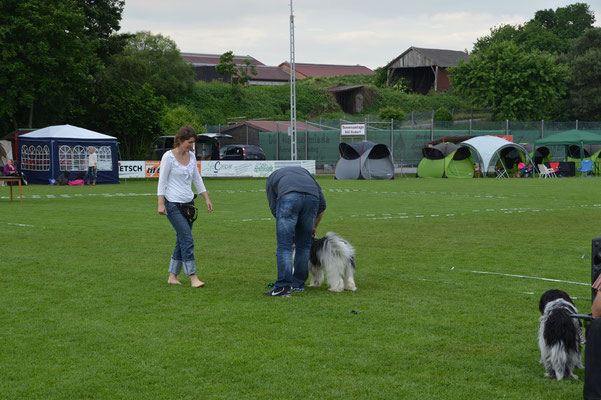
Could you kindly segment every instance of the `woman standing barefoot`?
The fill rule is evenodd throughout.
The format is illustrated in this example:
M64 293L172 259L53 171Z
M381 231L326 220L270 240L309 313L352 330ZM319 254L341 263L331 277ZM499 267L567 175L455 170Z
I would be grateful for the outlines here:
M197 277L194 253L194 246L192 228L195 217L190 219L185 216L185 207L194 205L194 195L191 188L191 182L195 186L196 192L204 198L208 212L212 211L213 207L197 167L195 156L192 150L196 141L196 133L192 127L186 126L180 128L174 139L174 149L165 153L161 159L157 193L158 197L158 213L167 217L176 231L177 236L175 248L170 262L168 284L181 284L178 277L183 265L185 273L190 277L192 287L199 288L206 284Z

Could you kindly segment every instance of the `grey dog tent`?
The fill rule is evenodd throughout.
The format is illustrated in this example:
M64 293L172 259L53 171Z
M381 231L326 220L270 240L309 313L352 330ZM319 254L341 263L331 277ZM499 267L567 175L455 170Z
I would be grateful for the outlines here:
M363 141L352 143L340 143L339 148L340 158L335 169L335 179L364 179L368 180L375 179L394 179L394 167L392 155L389 146L382 144L377 144L367 141Z

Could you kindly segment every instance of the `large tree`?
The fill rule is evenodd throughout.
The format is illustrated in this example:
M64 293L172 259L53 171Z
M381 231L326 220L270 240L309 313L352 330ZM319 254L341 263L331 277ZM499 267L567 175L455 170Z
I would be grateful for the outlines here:
M149 32L141 31L126 39L126 44L124 50L110 59L108 63L107 70L103 75L103 79L131 84L140 87L147 82L152 87L157 95L161 95L170 101L177 101L181 96L189 94L194 84L193 68L183 60L176 44L170 39L159 34L155 35Z
M474 52L485 50L492 44L507 41L512 41L527 51L538 50L558 54L566 53L569 49L572 41L583 34L585 30L591 28L595 20L594 15L590 10L588 5L583 3L577 3L564 7L560 7L555 10L549 9L537 11L534 18L522 25L502 25L491 29L490 34L478 39L474 46Z
M567 67L556 64L556 58L549 54L536 50L526 52L511 41L507 41L499 43L494 43L484 51L473 53L467 63L463 62L450 70L452 83L455 90L472 98L477 104L493 107L495 119L530 120L535 120L543 118L549 118L565 91L567 76Z
M570 76L567 103L568 116L576 119L592 121L601 121L601 28L594 28L587 31L573 43L572 48L567 58L570 70Z
M77 119L86 112L79 99L86 96L93 81L93 74L100 69L102 63L99 57L101 51L108 52L111 32L118 28L123 4L123 0L2 0L0 6L0 128L4 131L22 127L42 126L53 123L62 123Z

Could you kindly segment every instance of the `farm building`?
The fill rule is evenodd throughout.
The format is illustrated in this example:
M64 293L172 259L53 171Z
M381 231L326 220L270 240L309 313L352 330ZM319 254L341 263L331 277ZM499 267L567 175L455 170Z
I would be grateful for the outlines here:
M373 75L376 73L367 67L359 65L340 65L318 64L295 63L295 73L297 79L304 79L310 77L323 77L332 76L355 75ZM283 62L278 67L285 71L290 72L290 64L287 62Z
M248 60L251 65L255 67L257 75L248 74L251 78L248 85L279 85L289 83L289 74L277 67L264 65L263 63L250 56L243 56L235 55L232 61L237 65L241 66L245 65L244 60ZM210 54L184 53L180 53L181 57L188 63L194 67L195 75L195 79L209 82L215 80L225 80L224 76L219 74L215 68L219 63L220 55Z
M260 132L287 132L290 125L290 121L273 121L251 120L249 121L244 121L228 127L221 129L221 133L225 133L233 136L230 138L221 140L221 145L232 144L241 144L260 145L259 136ZM297 122L297 132L314 131L319 131L320 129L302 122Z
M447 68L457 65L460 60L468 61L468 53L461 51L411 47L394 59L384 67L387 71L387 87L392 82L399 78L404 78L409 84L409 89L416 93L427 94L432 88L435 92L448 90L451 86L448 75Z

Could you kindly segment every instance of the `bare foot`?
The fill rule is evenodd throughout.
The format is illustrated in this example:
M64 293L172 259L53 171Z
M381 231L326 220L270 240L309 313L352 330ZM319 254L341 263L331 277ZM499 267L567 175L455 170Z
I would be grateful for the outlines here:
M195 288L200 288L205 286L205 283L199 280L197 276L196 275L192 275L190 276L191 282L191 286Z
M172 284L181 285L181 283L178 279L176 274L170 273L168 280L168 284Z

